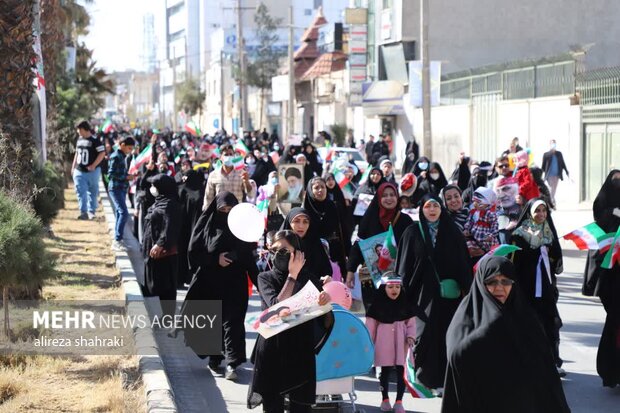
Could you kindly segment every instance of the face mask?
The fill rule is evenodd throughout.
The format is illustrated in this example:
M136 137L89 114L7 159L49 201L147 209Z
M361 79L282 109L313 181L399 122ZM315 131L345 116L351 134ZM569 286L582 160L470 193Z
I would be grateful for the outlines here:
M229 167L233 166L233 164L232 157L228 156L224 156L223 155L222 160L223 165Z
M275 177L270 179L270 183L275 186L276 185L278 184L278 179L279 178Z
M278 151L279 150L279 146L278 144L274 144L273 148L274 148L275 151Z
M255 160L254 158L250 158L246 160L246 164L251 165L255 164Z
M149 189L151 194L153 197L157 197L159 196L159 192L157 188L153 186L152 185Z
M551 145L551 149L556 149L556 143L552 143Z
M290 259L290 252L286 251L286 253L278 253L272 256L272 264L274 269L280 272L288 272L289 263Z
M428 167L428 163L426 162L420 162L418 165L421 170L426 170Z
M436 180L439 179L440 175L439 173L433 173L429 175L432 180Z

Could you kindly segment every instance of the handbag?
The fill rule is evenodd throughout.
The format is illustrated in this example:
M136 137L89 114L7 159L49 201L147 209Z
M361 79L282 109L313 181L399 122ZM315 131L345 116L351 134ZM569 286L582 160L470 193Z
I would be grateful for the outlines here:
M429 260L433 268L434 273L440 287L440 297L447 299L458 299L461 295L461 291L460 287L455 279L447 278L442 280L439 276L437 271L431 254L429 254ZM424 242L426 241L423 229L420 221L418 221L419 228Z

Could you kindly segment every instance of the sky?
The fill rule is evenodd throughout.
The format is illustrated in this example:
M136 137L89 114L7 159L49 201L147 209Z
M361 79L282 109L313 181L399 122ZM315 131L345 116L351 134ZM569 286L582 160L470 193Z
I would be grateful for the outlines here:
M110 72L115 71L120 71L128 69L145 70L142 59L143 29L143 14L150 12L155 15L155 36L161 38L164 32L165 0L95 0L94 3L86 6L91 16L91 23L88 36L82 39L90 49L94 51L93 55L99 66Z

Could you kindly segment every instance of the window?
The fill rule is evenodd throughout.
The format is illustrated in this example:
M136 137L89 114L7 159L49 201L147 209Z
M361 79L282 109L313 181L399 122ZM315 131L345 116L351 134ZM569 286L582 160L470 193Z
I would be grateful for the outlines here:
M323 0L314 0L314 9L317 9L323 5Z
M311 16L313 11L312 9L304 9L304 15L307 16Z

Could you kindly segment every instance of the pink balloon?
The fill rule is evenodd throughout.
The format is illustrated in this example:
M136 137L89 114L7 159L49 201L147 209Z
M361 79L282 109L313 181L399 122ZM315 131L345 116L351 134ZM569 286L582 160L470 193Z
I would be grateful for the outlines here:
M329 294L331 298L331 302L339 305L343 307L348 310L351 308L352 302L352 297L350 289L342 282L335 281L331 281L323 285L323 290Z

